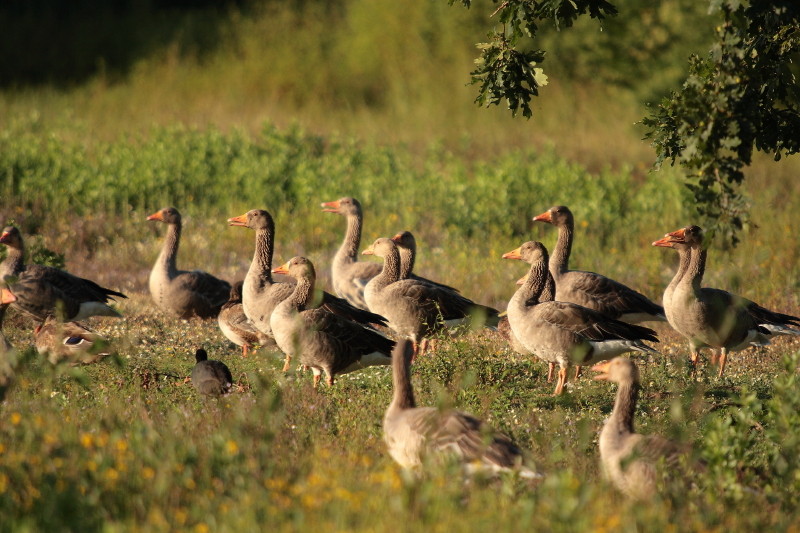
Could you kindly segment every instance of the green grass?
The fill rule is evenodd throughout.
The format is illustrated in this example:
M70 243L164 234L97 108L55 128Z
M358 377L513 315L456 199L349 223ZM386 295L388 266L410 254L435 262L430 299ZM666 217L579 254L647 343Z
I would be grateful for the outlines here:
M735 355L724 380L717 380L706 366L694 380L686 371L684 344L664 329L664 357L641 361L643 392L637 413L637 428L643 433L658 432L692 444L709 465L705 473L689 472L690 483L666 484L662 497L647 506L626 501L603 480L598 464L597 433L613 402L614 386L584 377L572 382L568 395L555 399L544 377L546 365L513 356L493 334L473 333L459 340L445 340L437 355L420 359L412 371L419 404L455 406L481 416L513 437L548 477L534 485L513 478L465 483L453 466L440 465L419 481L406 477L386 454L381 434L382 415L392 395L389 368L373 369L340 377L333 388L312 389L310 374L280 374L280 355L263 351L245 358L223 338L214 323L180 322L156 313L147 297L137 295L122 304L126 319L94 323L114 344L118 356L88 367L53 367L24 347L29 330L16 318L7 329L13 342L23 349L17 385L0 409L0 511L5 516L0 530L81 530L176 529L232 531L266 526L287 531L313 527L325 531L467 530L536 528L560 531L657 529L746 531L759 526L781 531L798 525L797 502L798 396L792 346L780 341L775 348ZM193 349L201 344L229 365L240 388L221 400L200 398L183 380L193 365Z

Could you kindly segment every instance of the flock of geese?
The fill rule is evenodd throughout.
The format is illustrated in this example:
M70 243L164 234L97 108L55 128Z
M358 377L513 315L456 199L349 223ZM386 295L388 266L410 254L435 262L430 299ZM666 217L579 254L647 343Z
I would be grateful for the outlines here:
M332 387L336 376L375 365L392 365L394 394L384 419L384 435L391 456L405 468L418 469L428 455L458 456L468 470L513 470L523 477L541 476L523 463L525 454L505 434L489 432L484 423L467 413L416 406L409 373L413 358L431 349L431 336L458 326L498 328L516 352L541 359L549 365L548 382L559 365L555 395L564 393L570 367L591 365L598 378L619 384L614 408L600 435L600 451L605 473L621 491L633 497L648 497L656 490L655 464L661 459L672 460L686 450L661 437L636 435L632 422L640 382L634 361L617 356L628 352L657 353L648 343L658 342L657 333L640 322L665 321L689 341L691 365L696 366L701 348L710 348L722 377L729 352L767 344L773 335L800 335L800 318L773 311L724 290L701 287L707 258L702 229L692 225L667 234L652 245L676 250L680 266L663 295L663 307L623 284L596 273L569 269L569 260L574 234L574 217L566 206L555 206L532 219L558 228L558 239L551 256L541 242L529 241L501 257L528 263L529 269L503 313L465 297L458 289L414 274L416 243L410 231L377 240L364 250L360 250L363 215L359 201L349 197L321 204L323 210L346 218L345 237L331 264L333 294L315 289L316 267L307 258L295 257L278 267L272 267L275 223L268 211L257 209L227 220L230 225L254 230L254 255L245 279L232 285L206 272L178 270L177 257L182 228L180 212L173 207L164 208L146 218L168 225L164 242L149 279L149 291L158 307L179 318L216 318L223 333L247 354L256 346L275 345L285 354L284 371L289 369L293 359L312 371L315 388L323 376ZM9 305L38 322L35 332L38 351L61 354L91 352L96 360L99 337L77 321L93 316L121 316L110 304L126 295L52 267L25 263L21 233L11 225L3 230L0 241L8 249L0 273L5 283L0 290L0 351L11 348L2 333L2 319ZM229 369L220 361L209 361L205 350L199 349L191 380L201 394L229 393L233 381ZM383 263L359 261L359 254L380 257ZM288 276L288 281L274 280L273 273Z

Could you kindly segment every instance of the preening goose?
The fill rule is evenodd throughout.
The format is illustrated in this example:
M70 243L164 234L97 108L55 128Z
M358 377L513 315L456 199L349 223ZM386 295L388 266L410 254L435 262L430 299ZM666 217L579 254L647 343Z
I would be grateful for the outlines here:
M127 298L124 294L101 286L90 280L76 276L58 268L42 265L24 263L24 244L19 230L13 226L5 227L0 237L0 243L7 246L7 256L0 266L0 272L4 281L7 277L18 300L12 305L37 320L43 320L48 316L62 316L72 320L92 316L108 316L121 317L119 313L108 305L116 297ZM65 309L58 311L59 302L63 303Z
M461 462L469 473L476 472L496 473L502 471L517 471L521 477L540 479L541 475L523 464L524 459L522 450L506 435L492 430L482 421L467 413L455 410L443 410L433 407L416 407L410 376L410 369L413 352L412 344L406 340L399 340L392 355L393 379L393 398L384 416L383 425L384 438L390 455L402 467L408 469L420 469L427 458L453 458Z
M638 323L646 321L665 321L664 309L636 291L614 280L593 272L570 270L569 264L574 232L574 218L570 210L565 206L556 206L543 213L534 217L532 221L540 221L550 223L558 228L558 239L549 263L549 270L555 281L555 301L571 302L599 311L610 317L630 323Z
M98 334L85 326L76 322L60 323L49 317L43 325L35 331L35 345L39 354L47 354L50 362L55 365L64 359L74 365L83 364L90 364L98 361L110 354L108 341Z
M264 345L270 343L270 338L255 327L245 314L242 302L242 293L243 281L237 281L232 286L229 299L222 307L218 316L218 324L225 337L238 346L241 346L243 356L249 355L255 345Z
M201 348L196 350L195 358L196 362L191 374L191 380L193 385L198 392L205 395L218 396L226 394L231 391L233 384L233 380L232 375L228 367L223 362L215 360L209 360L206 350Z
M634 432L634 415L640 387L638 368L631 360L623 357L618 357L593 366L592 370L601 373L593 379L600 380L607 380L618 384L618 389L612 413L605 422L600 434L599 443L601 462L605 475L620 492L633 499L650 499L656 492L660 475L659 468L675 467L681 456L689 452L688 448L657 435L642 435Z
M426 278L418 276L413 272L416 256L416 241L414 235L409 231L403 231L393 236L392 239L397 246L400 256L400 279L413 279L426 282L446 289L458 292L458 290L450 286L436 282Z
M630 351L658 353L641 341L658 342L655 332L651 329L613 319L599 312L572 303L556 301L541 301L541 296L547 284L547 251L541 243L531 241L510 252L504 254L502 258L523 260L531 265L527 280L515 293L508 305L508 316L512 330L522 344L541 359L559 364L560 369L555 394L561 394L566 383L568 366L573 363L581 365L605 360Z
M368 305L371 310L387 318L390 327L399 335L411 339L416 346L427 336L447 326L455 326L461 324L470 324L476 319L480 325L489 324L494 326L499 322L498 311L490 307L479 305L456 292L443 287L412 279L400 280L400 258L397 246L390 238L379 238L362 254L381 256L384 262L381 274L372 279L366 287L365 296Z
M679 270L667 290L671 292L665 300L667 317L671 326L688 339L690 344L691 362L696 365L700 348L709 347L714 351L712 363L719 357L719 371L718 376L722 376L726 365L728 352L741 350L749 347L769 344L772 335L800 335L800 318L786 314L771 311L747 299L720 289L701 287L707 258L707 251L704 247L702 229L697 226L688 226L670 233L652 244L656 246L675 248L681 257Z
M292 357L299 356L300 363L311 368L314 375L314 387L318 385L321 375L325 374L327 385L334 385L334 376L376 365L390 365L394 342L375 331L322 308L311 308L316 276L313 264L307 258L295 257L272 272L292 276L296 281L292 294L275 308L271 318L272 328L277 345L286 355L285 371L289 367Z
M368 282L380 273L381 269L380 264L357 261L357 256L360 245L363 219L361 204L353 197L344 197L334 201L322 203L323 211L338 214L344 216L346 220L346 230L343 242L334 257L331 267L332 281L335 293L355 306L366 310L368 307L364 297L364 290Z
M217 317L222 306L228 299L231 284L206 272L198 270L190 271L177 270L176 262L182 227L182 216L175 207L166 207L148 216L146 220L163 222L168 225L164 244L149 277L149 290L156 304L162 309L184 319L195 317L205 319Z
M274 337L271 325L271 316L276 306L290 296L294 288L294 283L275 282L272 277L272 265L275 228L272 216L266 210L254 209L242 215L228 219L229 225L249 228L255 230L255 245L254 256L244 281L242 296L244 312L256 328L270 337ZM386 321L383 317L352 305L345 300L322 290L314 301L319 302L326 310L363 324L374 324L385 325Z

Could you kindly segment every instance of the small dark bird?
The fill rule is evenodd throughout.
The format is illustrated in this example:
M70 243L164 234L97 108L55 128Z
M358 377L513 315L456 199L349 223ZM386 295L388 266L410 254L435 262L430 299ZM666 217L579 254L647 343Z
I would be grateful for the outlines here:
M220 361L214 360L208 360L207 352L202 348L196 350L196 364L192 370L191 379L192 383L199 393L207 395L219 396L229 393L233 384L232 374L226 365Z

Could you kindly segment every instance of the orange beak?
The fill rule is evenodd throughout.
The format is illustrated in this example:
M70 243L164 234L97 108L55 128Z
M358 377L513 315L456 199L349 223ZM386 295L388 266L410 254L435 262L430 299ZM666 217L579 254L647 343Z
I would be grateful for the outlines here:
M402 233L397 233L390 239L393 241L397 243L402 239Z
M239 216L230 218L227 221L230 226L235 226L246 227L247 223L247 216L248 215L244 214Z
M509 252L503 254L502 257L504 259L515 259L520 260L522 259L521 252L521 247L519 247Z
M289 262L286 263L273 269L272 268L272 273L277 274L281 274L288 275L289 273Z
M608 372L611 365L611 360L608 361L605 361L597 364L591 367L591 370L595 372L603 372L601 374L594 376L594 380L608 380Z
M324 207L323 212L337 213L341 203L337 200L336 201L326 202L321 203L321 207Z
M531 220L535 221L541 221L551 223L552 219L550 211L549 210L545 212L536 216Z
M16 297L10 290L6 288L2 288L0 291L0 304L4 305L12 303L18 300Z
M148 216L146 220L151 221L163 221L163 212L159 211Z
M685 242L685 229L681 227L681 229L668 233L661 239L653 242L651 246L666 247L674 247L673 245L677 243L681 243Z
M10 240L10 233L8 232L3 232L1 236L0 234L0 243L8 243Z
M371 245L361 253L363 254L361 255L374 255L374 247L375 246Z

